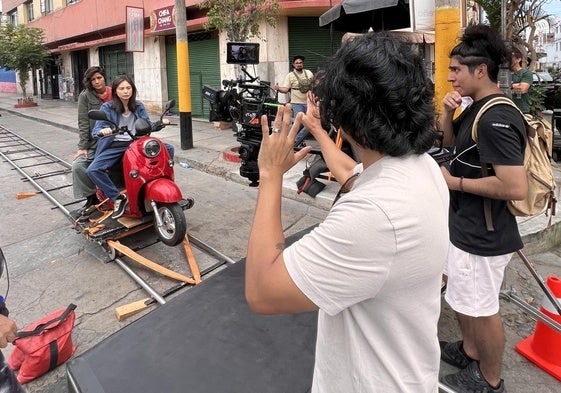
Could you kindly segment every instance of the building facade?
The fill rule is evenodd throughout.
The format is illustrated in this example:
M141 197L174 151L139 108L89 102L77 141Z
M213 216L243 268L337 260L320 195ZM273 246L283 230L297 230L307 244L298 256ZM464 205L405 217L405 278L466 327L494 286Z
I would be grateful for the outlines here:
M32 77L29 90L43 98L75 100L83 87L82 76L89 66L100 65L107 71L108 83L116 76L125 73L133 77L139 91L139 97L150 111L159 112L167 100L178 97L177 67L174 0L2 0L4 19L9 22L44 29L45 43L51 53L50 61ZM340 0L279 0L281 11L275 27L263 24L260 30L261 37L248 40L260 44L259 64L247 66L247 72L265 81L281 83L291 68L291 58L295 55L306 56L305 67L312 70L339 47L344 33L319 27L319 17ZM193 117L208 117L209 106L202 96L202 86L207 85L219 89L223 79L237 79L241 73L239 66L226 64L226 33L204 28L207 13L198 6L201 0L185 0L187 21L192 110ZM427 58L427 68L432 71L433 46L420 42Z
M549 31L548 35L549 39L543 44L543 50L546 54L545 58L540 59L542 70L549 71L554 75L561 73L561 19L555 19Z
M139 97L151 111L159 111L167 100L178 97L175 25L168 20L175 15L173 0L3 0L3 12L10 23L21 24L43 29L45 36L45 44L53 54L48 64L35 75L35 94L45 98L75 100L83 87L82 78L84 72L90 65L99 65L105 68L109 81L117 75L125 73L133 77L139 91ZM265 25L261 27L261 38L248 40L260 43L260 64L248 67L248 72L266 81L282 81L289 70L291 56L298 54L306 55L306 68L313 68L325 57L331 54L331 39L338 48L343 33L336 32L333 39L328 29L319 28L318 17L330 8L330 0L313 0L309 1L280 1L282 9L276 28ZM220 89L222 79L238 78L239 67L226 64L226 40L224 32L204 29L205 11L198 8L199 0L186 0L192 111L194 117L207 117L209 110L208 105L202 97L202 86L206 84ZM142 42L135 48L127 48L127 12L141 12ZM30 81L30 91L34 90Z

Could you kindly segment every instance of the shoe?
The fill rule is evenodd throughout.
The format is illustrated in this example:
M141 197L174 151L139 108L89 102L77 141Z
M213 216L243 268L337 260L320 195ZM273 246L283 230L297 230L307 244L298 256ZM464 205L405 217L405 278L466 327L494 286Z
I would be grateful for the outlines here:
M455 367L462 369L466 368L469 365L475 360L470 357L464 352L463 347L463 341L452 342L440 341L441 355L441 359L445 362Z
M473 361L465 368L454 374L444 376L441 381L446 386L458 393L506 393L504 381L501 379L498 387L494 388L486 381L481 372L477 361Z
M115 201L114 204L114 210L112 216L113 219L117 219L123 215L128 204L128 201L125 195L119 195Z
M93 194L89 196L88 196L84 205L81 210L81 214L82 216L91 214L92 213L94 209L93 207L98 204L99 204L99 201L96 195L97 194Z

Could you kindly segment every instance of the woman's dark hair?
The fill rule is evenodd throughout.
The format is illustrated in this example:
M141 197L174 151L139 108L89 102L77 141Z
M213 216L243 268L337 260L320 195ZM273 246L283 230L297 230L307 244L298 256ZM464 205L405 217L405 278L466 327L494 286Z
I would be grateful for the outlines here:
M362 147L393 156L400 156L411 153L420 154L426 152L434 143L434 124L435 114L431 82L426 74L421 57L413 50L410 44L402 43L385 33L370 33L345 42L335 55L324 64L317 73L312 88L313 93L318 96L322 123L340 127Z
M100 73L107 82L107 79L106 74L103 68L99 66L93 66L88 68L85 72L83 80L84 87L87 89L93 89L93 88L91 84L91 79L95 73Z
M112 87L112 101L111 107L115 109L119 113L124 113L125 109L122 102L117 94L117 89L120 84L125 81L129 83L132 87L132 93L127 105L129 110L132 112L136 112L136 101L137 89L133 81L129 76L125 75L119 75L113 80Z
M486 25L480 24L467 26L460 40L461 42L451 50L450 57L455 57L460 64L468 66L470 73L474 72L475 68L481 64L486 64L489 77L492 82L497 82L500 65L504 63L510 64L511 59L506 45L498 31Z

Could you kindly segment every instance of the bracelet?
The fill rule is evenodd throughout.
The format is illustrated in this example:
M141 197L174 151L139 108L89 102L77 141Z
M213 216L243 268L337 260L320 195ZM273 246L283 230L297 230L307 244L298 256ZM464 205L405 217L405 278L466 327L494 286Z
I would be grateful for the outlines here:
M459 189L461 193L464 193L463 184L464 177L462 175L460 178Z

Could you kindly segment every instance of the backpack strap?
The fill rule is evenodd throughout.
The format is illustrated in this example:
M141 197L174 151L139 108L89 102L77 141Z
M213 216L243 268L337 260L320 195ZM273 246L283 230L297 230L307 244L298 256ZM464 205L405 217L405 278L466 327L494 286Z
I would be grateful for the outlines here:
M300 90L300 87L302 79L300 79L295 71L292 71L292 72L297 80L298 82L299 88L296 90ZM304 79L308 80L309 79L308 77L305 69L303 69Z
M491 107L498 104L505 104L515 108L519 112L526 122L526 119L524 115L515 104L511 100L504 96L500 97L496 97L490 100L486 103L483 106L478 112L472 126L472 138L477 144L478 140L477 129L479 121L482 115Z
M495 105L501 104L505 104L513 107L517 109L520 113L526 122L524 115L514 103L506 97L502 96L500 97L496 97L490 100L486 103L483 106L478 112L473 123L472 128L472 139L478 144L478 136L477 134L478 124L481 117L489 108ZM492 219L491 204L491 198L483 198L484 209L484 213L487 231L494 232L494 227ZM488 164L481 162L481 168L482 176L485 177L489 176L488 173Z

